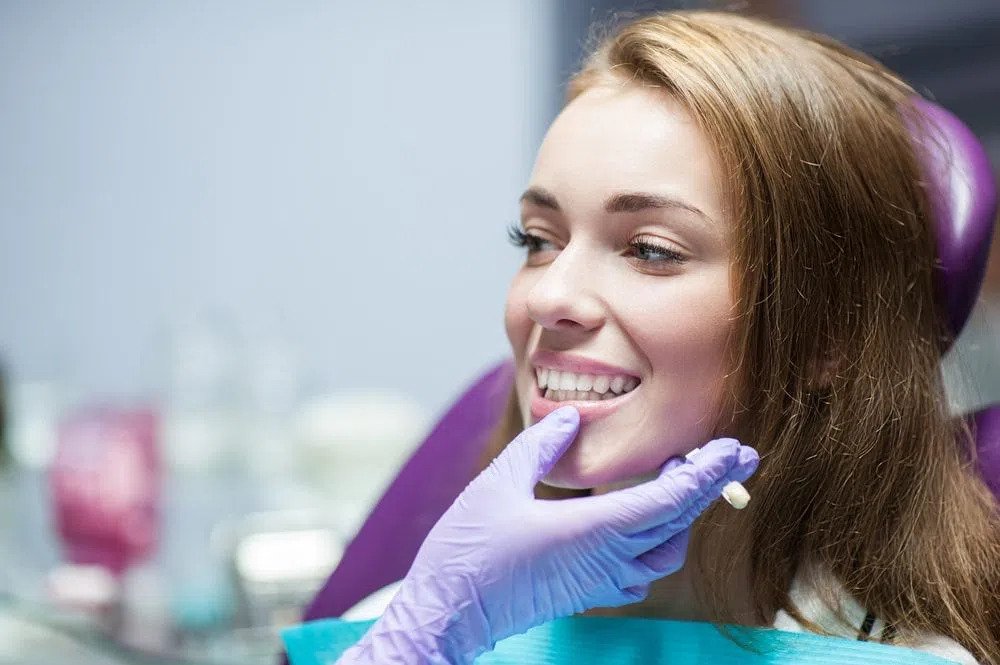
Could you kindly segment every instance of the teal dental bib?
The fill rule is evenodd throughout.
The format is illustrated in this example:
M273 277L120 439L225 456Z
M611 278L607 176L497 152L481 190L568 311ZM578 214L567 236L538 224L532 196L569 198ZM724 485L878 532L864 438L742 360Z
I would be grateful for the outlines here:
M792 633L772 629L736 628L733 636L740 642L751 645L752 651L740 646L709 623L632 618L586 617L568 617L553 621L499 642L493 651L485 653L475 660L477 665L655 665L844 665L945 665L953 661L909 649L876 643L804 633ZM328 619L308 623L286 629L282 635L292 665L332 665L342 652L362 637L374 621L352 622Z

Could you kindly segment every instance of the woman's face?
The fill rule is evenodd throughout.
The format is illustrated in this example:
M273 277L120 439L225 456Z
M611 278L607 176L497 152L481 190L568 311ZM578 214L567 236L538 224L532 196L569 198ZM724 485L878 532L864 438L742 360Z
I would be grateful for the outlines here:
M551 126L540 149L529 187L522 199L522 239L526 244L526 262L513 279L506 305L506 328L516 362L516 389L527 426L567 402L579 408L583 424L576 440L545 480L555 486L585 488L627 481L655 472L667 459L702 445L711 437L722 395L726 344L733 328L730 280L730 220L724 207L723 180L710 145L689 114L660 90L626 87L593 87L569 104Z

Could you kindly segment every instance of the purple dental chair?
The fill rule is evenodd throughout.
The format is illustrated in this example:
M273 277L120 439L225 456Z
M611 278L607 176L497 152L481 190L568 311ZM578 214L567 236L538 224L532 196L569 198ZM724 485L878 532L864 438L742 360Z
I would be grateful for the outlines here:
M428 531L475 474L476 463L504 409L514 373L509 361L488 370L456 401L400 471L348 547L340 563L305 612L304 621L338 616L369 594L404 577ZM940 130L937 136L924 142L926 171L938 222L937 241L940 264L937 285L941 307L955 338L968 320L983 279L997 208L996 184L984 150L970 130L951 113L934 104L920 100L917 108ZM975 426L979 470L1000 502L1000 403L969 415Z

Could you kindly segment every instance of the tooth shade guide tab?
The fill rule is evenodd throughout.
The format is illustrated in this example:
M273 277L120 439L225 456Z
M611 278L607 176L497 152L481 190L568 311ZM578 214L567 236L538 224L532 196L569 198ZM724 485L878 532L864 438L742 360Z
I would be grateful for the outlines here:
M737 481L731 481L722 489L722 496L727 503L737 510L742 510L747 506L751 498L749 493L742 484Z
M731 481L722 488L722 498L734 508L738 510L744 509L748 504L751 498L749 493L742 484L737 481ZM700 448L695 448L684 456L690 461L696 458L701 452Z

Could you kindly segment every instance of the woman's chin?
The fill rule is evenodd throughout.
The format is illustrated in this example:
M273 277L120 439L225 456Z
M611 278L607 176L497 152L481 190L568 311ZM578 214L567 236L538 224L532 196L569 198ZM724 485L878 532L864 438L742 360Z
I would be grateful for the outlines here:
M570 473L561 473L553 469L554 470L541 480L541 483L550 487L563 489L580 490L591 489L593 485L577 475Z
M574 443L571 447L557 462L548 474L540 481L546 485L557 488L579 490L592 489L610 485L627 484L630 480L646 475L641 471L624 468L622 464L615 464L608 460L600 460L592 459L583 452L578 444Z

